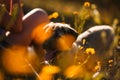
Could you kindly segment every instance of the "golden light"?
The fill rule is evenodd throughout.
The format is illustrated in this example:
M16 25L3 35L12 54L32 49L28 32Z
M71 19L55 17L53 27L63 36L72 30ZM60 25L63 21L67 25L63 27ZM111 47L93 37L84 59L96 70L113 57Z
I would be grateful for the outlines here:
M52 28L48 28L50 29L46 31L44 28L44 27L47 23L48 22L41 24L35 28L32 34L32 36L36 43L43 44L45 40L49 38L52 34L53 32L52 33Z
M4 67L6 71L12 74L24 74L22 75L27 74L34 74L34 72L29 65L30 63L34 69L37 70L38 70L39 64L39 60L36 54L27 52L27 49L25 47L21 46L14 46L10 48L5 50L2 56L2 62Z
M74 78L83 77L84 76L86 72L83 68L82 66L78 65L72 65L66 69L64 73L64 75L68 78Z
M53 79L54 74L59 73L57 72L61 72L60 71L59 67L51 65L47 65L46 67L45 65L39 75L40 77L40 79L38 77L37 80L54 80Z
M57 45L56 45L58 50L64 51L65 50L70 50L71 47L73 42L75 41L75 37L73 35L67 34L65 35L64 35L57 39Z

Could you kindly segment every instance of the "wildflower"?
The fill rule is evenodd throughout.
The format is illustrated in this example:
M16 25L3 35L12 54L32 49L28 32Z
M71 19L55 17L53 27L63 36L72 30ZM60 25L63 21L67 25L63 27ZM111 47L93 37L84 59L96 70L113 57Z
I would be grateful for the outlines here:
M90 2L85 2L84 5L84 7L89 7L90 6Z
M108 60L109 66L112 66L113 60Z
M108 63L112 63L114 61L112 60L108 60Z
M97 71L101 69L101 62L99 61L97 61L97 65L94 67L94 71Z
M86 54L93 54L91 55L95 54L95 52L94 48L88 48L85 50Z
M75 17L75 23L74 21L75 28L78 32L80 34L83 30L83 25L84 25L86 20L90 17L90 3L89 2L85 2L83 6L81 7L80 11L76 13L75 11L74 14L76 14Z
M54 12L53 14L49 15L49 19L56 18L59 16L58 12Z

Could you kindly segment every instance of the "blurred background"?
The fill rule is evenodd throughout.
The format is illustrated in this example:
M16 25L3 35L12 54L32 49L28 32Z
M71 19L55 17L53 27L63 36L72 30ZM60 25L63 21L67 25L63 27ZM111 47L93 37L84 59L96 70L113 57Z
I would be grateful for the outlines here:
M49 19L54 22L58 22L70 24L72 28L73 27L74 28L80 33L84 31L93 26L98 25L103 25L103 24L112 26L116 32L115 39L116 39L114 43L113 48L115 45L115 49L111 48L111 53L114 53L114 56L111 58L114 59L114 64L112 67L107 65L106 63L105 68L106 71L107 69L109 74L111 79L113 76L113 74L115 74L114 76L114 80L118 80L120 79L119 74L120 76L120 9L120 5L119 0L43 0L22 0L22 3L24 14L28 13L31 10L35 8L41 8L45 10L48 14L49 15ZM70 67L70 71L68 68L68 75L71 70L73 70L74 73L74 68L77 72L79 68L80 67L75 66L71 66L73 67ZM59 70L56 66L52 66L52 69L55 69L56 72L54 73L58 73L59 71ZM2 80L1 77L3 75L0 70L0 80ZM44 68L42 69L47 71L50 68L48 67L44 69ZM85 73L85 74L87 73L81 70L82 74ZM102 76L101 75L98 77L102 77L104 72L103 71ZM98 66L99 68L99 64L98 62ZM15 79L13 80L17 80L19 79ZM18 80L22 80L24 79L20 79ZM105 80L107 79L103 79L101 80ZM63 54L62 59L64 56ZM113 61L113 60L111 61L112 63ZM84 79L87 80L89 79ZM45 72L44 70L43 72ZM48 80L47 78L46 80ZM98 78L97 80L99 80Z
M23 4L24 4L23 8L25 13L26 13L32 9L38 7L43 9L46 10L49 15L50 15L55 12L57 12L59 15L60 16L55 19L50 19L56 22L65 22L72 25L74 28L75 24L74 26L75 18L74 20L75 16L75 12L79 13L80 15L83 14L81 15L85 14L82 12L85 12L82 7L85 6L91 7L89 8L92 9L97 9L95 10L99 11L92 16L98 15L101 21L96 21L96 23L93 22L91 17L87 18L86 21L85 25L83 26L92 26L98 24L107 24L112 25L114 20L116 19L119 20L120 18L120 5L119 0L43 0L45 1L41 0L23 0ZM86 3L84 2L90 2L88 3L84 4Z
M23 0L23 9L25 14L31 10L32 9L38 7L44 9L48 14L51 21L56 22L61 22L69 24L70 24L72 28L73 26L80 34L83 30L84 31L93 26L98 25L103 25L103 24L112 26L115 30L116 35L115 42L116 40L118 41L114 43L117 44L116 49L113 51L114 55L115 62L117 67L113 67L113 69L111 70L109 70L111 75L114 75L114 76L117 78L114 80L116 80L120 79L120 77L117 76L120 75L120 68L117 66L120 66L120 4L119 0L43 0ZM114 74L115 71L116 75L115 75ZM113 76L111 76L112 79ZM107 66L106 68L108 68ZM99 80L98 78L97 80ZM115 27L117 28L114 28Z

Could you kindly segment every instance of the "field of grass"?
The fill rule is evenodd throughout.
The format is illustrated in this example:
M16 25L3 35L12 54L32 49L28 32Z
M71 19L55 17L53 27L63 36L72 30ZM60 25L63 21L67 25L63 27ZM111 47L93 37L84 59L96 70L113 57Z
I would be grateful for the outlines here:
M21 4L23 9L23 13L25 14L31 10L38 7L44 9L48 14L50 21L54 22L67 23L79 33L79 35L83 32L92 27L98 25L108 25L112 27L114 31L114 35L115 35L113 42L110 47L110 49L107 53L107 55L101 56L99 57L104 57L104 59L102 63L105 65L101 65L101 62L98 61L95 67L96 70L97 68L97 71L93 73L89 71L86 71L87 67L86 67L85 63L89 62L87 57L83 62L82 65L72 65L67 68L63 71L60 70L62 70L59 66L59 65L63 67L68 63L66 63L68 59L65 62L64 59L69 56L67 55L62 55L61 53L60 57L64 58L60 60L64 62L59 62L62 63L57 65L49 64L50 63L46 62L47 65L43 66L41 73L37 73L33 68L34 74L34 75L38 77L30 80L43 80L39 77L42 77L43 79L44 80L120 80L120 14L120 4L118 0L113 0L115 1L110 0L106 0L96 1L97 0L92 1L76 0L43 0L45 1L39 0L23 0ZM0 4L0 28L2 27L1 25L6 25L8 24L7 30L11 30L9 26L13 25L14 20L16 20L15 17L18 9L17 8L19 7L14 8L12 18L13 19L9 21L5 19L4 20L5 23L1 22L5 9L6 11L5 6L6 5ZM4 71L0 68L0 80L4 80L5 79L3 78L8 76L4 75ZM92 54L95 54L94 49L91 48L87 50ZM13 79L8 79L11 80L29 80L27 77L24 79L15 78ZM2 41L5 37L3 36L0 36L0 41ZM92 61L91 63L86 64L88 65L91 65ZM2 53L2 49L0 52L1 53ZM32 68L30 64L29 66ZM1 63L0 65L0 67L1 67ZM0 34L1 35L1 31Z

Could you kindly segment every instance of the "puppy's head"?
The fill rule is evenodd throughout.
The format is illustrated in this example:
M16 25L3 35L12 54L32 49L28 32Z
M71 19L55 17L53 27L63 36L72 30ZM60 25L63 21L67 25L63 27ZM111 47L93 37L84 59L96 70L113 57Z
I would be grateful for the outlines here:
M59 23L50 23L44 27L45 31L48 32L50 31L52 33L48 35L50 35L48 39L45 40L43 44L43 48L47 51L48 55L51 54L52 56L56 55L54 53L57 51L65 51L70 49L72 45L72 44L76 39L78 35L78 33L72 28L67 24Z
M80 47L81 46L85 48L85 49L88 48L94 48L97 53L101 54L109 50L114 38L114 35L113 30L110 26L104 25L100 25L102 26L95 26L91 28L79 35L75 42L74 41L73 46Z

